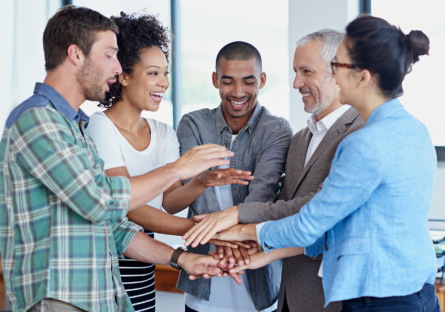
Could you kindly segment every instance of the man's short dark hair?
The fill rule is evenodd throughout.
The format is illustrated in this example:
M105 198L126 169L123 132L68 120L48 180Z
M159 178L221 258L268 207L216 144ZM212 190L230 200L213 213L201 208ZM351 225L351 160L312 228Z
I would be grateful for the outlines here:
M227 60L249 60L256 57L259 68L261 74L262 72L262 61L261 56L258 50L252 45L248 43L240 41L236 41L228 44L223 47L219 52L216 59L216 73L218 73L219 66L219 62L221 58L225 58Z
M97 41L97 32L111 30L118 34L118 28L112 20L93 10L83 7L78 7L70 5L61 8L48 22L45 29L43 37L43 41L45 60L45 69L48 71L54 69L64 61L67 55L67 50L70 45L74 44L78 46L87 58L91 50L92 45Z

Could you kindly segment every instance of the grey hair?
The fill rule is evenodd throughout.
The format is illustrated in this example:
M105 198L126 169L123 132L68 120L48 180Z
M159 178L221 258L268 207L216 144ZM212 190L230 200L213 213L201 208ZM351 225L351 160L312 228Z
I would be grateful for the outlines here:
M320 57L326 64L328 72L331 73L331 68L330 64L335 55L338 46L340 42L344 39L345 35L344 33L338 30L330 28L327 28L308 34L298 40L296 44L296 48L301 47L307 44L307 43L315 41L319 43L321 47L320 52Z

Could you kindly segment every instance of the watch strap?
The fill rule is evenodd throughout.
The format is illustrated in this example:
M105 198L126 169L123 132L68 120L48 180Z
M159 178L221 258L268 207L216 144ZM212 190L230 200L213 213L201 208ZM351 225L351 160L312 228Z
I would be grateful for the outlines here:
M180 247L178 247L173 253L171 257L170 264L170 266L178 270L180 270L181 269L179 265L178 264L178 260L181 254L188 251L184 248Z

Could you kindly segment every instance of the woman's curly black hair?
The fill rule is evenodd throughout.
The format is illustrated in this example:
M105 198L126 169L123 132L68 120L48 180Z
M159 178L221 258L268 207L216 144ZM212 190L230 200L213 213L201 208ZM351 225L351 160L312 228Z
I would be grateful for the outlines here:
M170 33L167 27L164 27L160 21L154 15L146 14L138 16L134 14L129 15L123 12L121 12L119 17L113 16L111 18L118 27L119 31L117 35L117 41L119 49L117 57L122 67L123 72L127 74L132 74L133 66L140 61L140 55L143 49L155 46L159 47L163 52L168 62L169 55ZM106 93L106 98L98 104L99 107L108 108L118 101L122 100L121 95L121 85L118 81L110 86L110 91Z

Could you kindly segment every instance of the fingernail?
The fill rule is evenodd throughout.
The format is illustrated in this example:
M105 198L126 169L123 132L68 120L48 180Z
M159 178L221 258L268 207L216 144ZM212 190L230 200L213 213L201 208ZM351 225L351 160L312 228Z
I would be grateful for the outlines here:
M248 250L248 254L251 255L253 254L253 251L252 250Z
M245 263L243 261L238 261L240 262L237 264L242 265Z
M236 269L232 268L234 269L230 269L229 272L232 273L236 273Z
M220 269L216 268L212 271L215 273L219 273L220 271Z
M246 264L249 264L249 260L247 260L249 259L245 260Z

